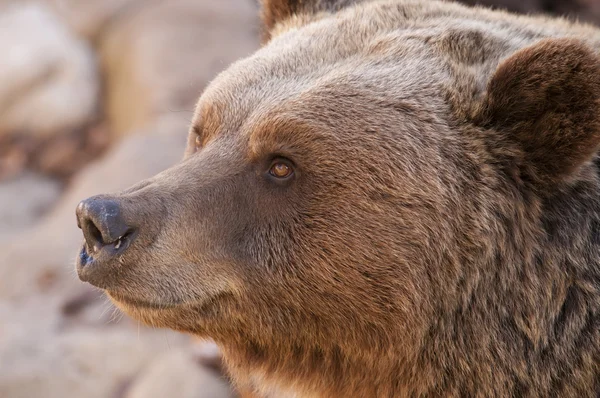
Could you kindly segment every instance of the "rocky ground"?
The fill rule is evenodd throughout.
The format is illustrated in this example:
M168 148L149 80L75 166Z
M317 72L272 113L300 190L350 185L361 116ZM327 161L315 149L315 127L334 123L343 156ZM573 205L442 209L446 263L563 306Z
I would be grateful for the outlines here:
M0 0L0 197L0 398L60 397L191 398L233 396L225 377L221 374L217 350L208 342L197 342L181 334L143 327L118 313L98 291L78 281L72 265L82 237L75 223L74 210L78 201L96 193L116 191L162 170L180 159L195 101L208 81L231 62L258 49L259 27L255 0ZM505 6L518 11L566 12L590 20L600 20L600 7L595 0L566 1L504 0Z

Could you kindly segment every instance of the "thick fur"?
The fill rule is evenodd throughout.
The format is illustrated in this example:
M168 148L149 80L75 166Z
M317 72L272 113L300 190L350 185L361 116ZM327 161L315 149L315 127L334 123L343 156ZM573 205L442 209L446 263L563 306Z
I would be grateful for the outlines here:
M126 313L141 321L215 339L222 349L230 371L239 388L261 397L547 396L596 398L600 393L600 179L596 155L600 139L598 102L600 97L600 31L563 20L528 17L435 1L389 0L352 4L267 1L264 6L270 41L256 54L231 66L216 79L200 98L184 162L111 198L119 202L124 217L140 234L117 260L98 265L97 275L85 278L104 289ZM293 179L283 182L274 180L266 173L274 157L287 157L296 167Z
M540 182L546 181L551 189L559 181L572 175L582 163L590 159L597 151L600 140L600 59L588 48L580 42L570 39L544 41L519 51L500 65L488 85L485 108L481 115L487 119L487 123L504 133L503 140L513 140L523 149L525 157L523 168L530 167L528 176Z

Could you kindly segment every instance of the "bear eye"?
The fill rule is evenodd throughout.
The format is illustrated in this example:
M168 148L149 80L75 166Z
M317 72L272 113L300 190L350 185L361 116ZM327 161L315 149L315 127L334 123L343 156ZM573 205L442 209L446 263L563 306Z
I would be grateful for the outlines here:
M280 179L286 179L292 176L294 172L293 167L286 161L282 159L276 159L272 164L269 170L269 174L274 177Z

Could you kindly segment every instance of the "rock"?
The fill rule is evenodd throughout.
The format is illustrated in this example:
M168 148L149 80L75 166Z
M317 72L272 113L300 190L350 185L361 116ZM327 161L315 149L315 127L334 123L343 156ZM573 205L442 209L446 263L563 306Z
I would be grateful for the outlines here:
M180 337L172 338L167 342L163 331L152 332L146 331L139 336L135 330L116 329L101 331L83 328L78 330L52 335L37 334L37 338L33 339L29 336L25 338L15 339L9 344L4 344L0 349L0 396L7 398L30 398L34 397L55 398L75 397L100 398L116 396L123 386L129 384L138 372L155 357L163 352L179 346L186 341Z
M60 135L51 139L39 139L33 136L25 135L6 137L0 137L0 182L15 176L27 169L46 175L52 176L63 180L67 179L100 154L104 152L110 143L110 135L105 124L99 123L86 128Z
M0 136L0 182L12 178L14 178L24 171L28 163L29 158L28 157L30 149L28 149L26 145L15 145L13 137L4 137Z
M33 151L28 163L29 167L39 172L61 178L68 178L80 170L84 166L106 150L110 143L110 134L105 124L97 124L84 129L83 131L79 131L53 139L40 145Z
M25 2L5 5L0 9L0 51L3 55L0 69L0 137L9 134L26 134L45 139L76 130L90 121L97 111L99 87L97 69L91 48L83 41L74 36L55 16L48 7L42 4Z
M27 355L33 348L31 342L40 341L58 328L61 322L61 316L59 312L53 310L58 300L54 298L43 297L39 296L30 296L18 302L0 301L0 343L0 375L2 375L2 366L6 366L16 360L19 355ZM23 344L25 341L30 343ZM15 358L11 358L14 354Z
M258 46L258 13L255 3L250 0L170 0L159 2L146 2L135 11L113 22L102 36L99 45L102 65L106 79L106 109L111 129L119 136L151 124L161 115L172 114L190 122L194 106L202 90L211 79L233 61L254 51Z
M125 393L125 398L161 398L165 397L188 398L227 398L235 396L230 388L227 380L217 373L200 365L190 353L188 349L181 349L174 351L170 351L156 358Z
M68 24L77 34L91 41L97 40L105 28L117 19L126 18L127 15L135 13L138 7L142 7L149 1L145 0L104 0L100 1L96 0L48 0L53 6L56 11Z
M60 195L61 191L61 185L56 181L39 175L27 173L7 181L0 182L0 241L4 241L13 236L17 235L33 224L56 202Z

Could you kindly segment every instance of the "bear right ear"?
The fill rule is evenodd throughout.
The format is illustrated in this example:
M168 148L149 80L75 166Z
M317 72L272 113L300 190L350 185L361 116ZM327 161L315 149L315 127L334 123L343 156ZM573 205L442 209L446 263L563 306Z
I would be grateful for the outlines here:
M351 4L358 2L362 0L261 0L261 12L262 20L264 25L263 42L267 42L271 37L271 33L276 25L295 16L309 16L314 15L320 12L335 12Z
M600 145L600 59L589 47L579 41L571 39L548 39L518 51L500 64L489 83L483 105L477 118L482 124L501 133L503 138L515 143L522 153L521 172L538 185L547 185L569 178L595 155Z

